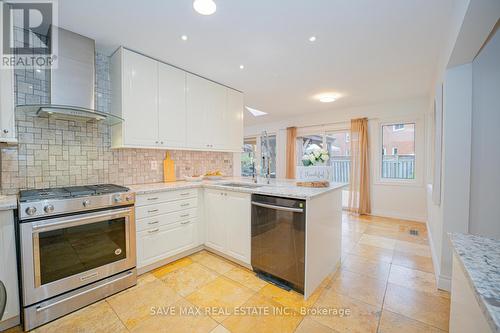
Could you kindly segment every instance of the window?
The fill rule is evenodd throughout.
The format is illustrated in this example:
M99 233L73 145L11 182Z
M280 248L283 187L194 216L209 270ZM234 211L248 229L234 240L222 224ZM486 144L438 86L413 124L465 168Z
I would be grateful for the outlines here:
M242 176L247 177L251 177L253 172L253 161L257 158L256 153L257 155L256 148L256 138L255 137L251 138L245 138L244 141L243 150L241 158L241 172Z
M396 124L392 125L393 127L393 131L397 131L404 130L405 126L405 124Z
M260 137L250 137L244 139L243 151L241 157L241 175L244 177L252 177L254 171L254 167L256 168L255 173L256 175L265 176L265 172L263 156L267 151L264 137L258 136ZM268 135L269 141L270 168L271 178L276 178L276 135Z
M415 179L415 123L407 123L401 124L382 125L382 153L381 178L386 179ZM389 150L392 155L386 155Z
M301 179L315 179L313 178L327 179L334 182L349 182L350 156L350 136L348 131L340 131L338 132L315 134L299 137L297 139L297 176ZM303 161L303 157L309 155L318 150L323 150L327 151L329 158L325 161L318 161L313 164Z
M265 154L268 154L270 158L270 172L271 178L276 178L276 135L268 135L269 145L269 152L266 146L265 137L261 136L261 176L265 176L266 169L264 165L264 161L263 156L265 156Z

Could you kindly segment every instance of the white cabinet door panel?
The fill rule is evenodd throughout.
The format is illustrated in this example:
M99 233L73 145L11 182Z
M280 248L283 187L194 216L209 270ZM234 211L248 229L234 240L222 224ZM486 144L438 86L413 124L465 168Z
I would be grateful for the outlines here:
M227 137L227 148L231 150L237 151L241 151L243 144L243 109L244 107L243 94L237 91L231 89L227 89L227 103L226 114L225 121L226 119Z
M210 148L207 139L210 128L210 122L208 117L209 113L210 90L207 80L188 73L186 81L187 82L186 101L186 111L187 127L186 131L187 137L187 146L191 148L207 149Z
M160 144L167 147L185 147L186 143L186 72L163 63L159 63L159 103L158 114L159 136Z
M126 145L139 146L156 146L158 139L158 62L149 58L127 50L123 50L123 97L122 110L125 121L124 126L124 140Z
M196 246L197 240L197 224L192 219L184 222L180 222L175 224L142 231L138 233L137 246L138 268L142 267L153 263L157 261L174 255L187 250Z
M251 202L250 195L245 193L232 192L228 191L225 195L225 204L226 210L225 219L227 243L226 244L226 254L246 263L251 264L250 252L251 246L251 222L250 218L251 214Z
M225 211L225 201L221 191L207 189L204 194L205 202L205 212L206 234L206 245L218 251L224 252L226 247Z

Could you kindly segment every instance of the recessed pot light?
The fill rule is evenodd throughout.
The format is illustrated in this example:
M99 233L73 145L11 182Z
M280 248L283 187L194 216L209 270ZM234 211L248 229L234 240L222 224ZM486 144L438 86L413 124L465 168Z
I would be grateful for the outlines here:
M195 0L193 3L193 7L199 14L204 15L211 15L215 13L217 8L216 3L212 0Z
M187 41L188 39L189 38L185 35L182 35L181 38L183 41Z
M240 69L244 69L245 68L244 65L240 65L239 67Z
M309 39L310 42L315 42L316 40L316 36L311 36Z

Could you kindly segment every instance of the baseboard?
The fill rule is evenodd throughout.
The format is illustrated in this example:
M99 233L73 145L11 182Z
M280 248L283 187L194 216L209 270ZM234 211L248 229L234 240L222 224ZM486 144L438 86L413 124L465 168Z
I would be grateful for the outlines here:
M447 291L451 291L451 277L442 275L441 276L439 262L437 258L437 255L433 240L431 229L427 220L426 225L428 235L429 243L433 265L436 284L438 288Z
M444 290L450 292L451 292L451 277L445 276L440 275L438 278L437 285L438 289Z
M138 268L137 269L137 274L140 275L175 261L188 256L192 254L202 250L205 249L204 245L201 245L194 248L190 249L169 257L167 258L162 259L151 264Z
M16 316L2 321L0 321L0 331L3 331L16 326L19 325L20 325L20 316Z
M426 218L421 216L414 216L403 214L396 213L388 211L375 210L373 211L372 211L371 215L375 216L391 218L396 219L406 220L416 222L426 223Z

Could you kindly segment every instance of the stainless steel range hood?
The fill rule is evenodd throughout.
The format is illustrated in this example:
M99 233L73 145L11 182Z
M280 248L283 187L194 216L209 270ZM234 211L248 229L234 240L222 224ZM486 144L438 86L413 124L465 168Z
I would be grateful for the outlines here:
M43 115L47 114L58 118L71 119L77 118L91 120L104 120L110 124L114 124L123 121L121 118L109 113L102 112L95 110L95 41L91 39L58 27L58 67L50 70L50 104L24 105L17 106L16 110L27 112L33 112L37 115Z

